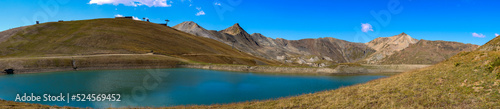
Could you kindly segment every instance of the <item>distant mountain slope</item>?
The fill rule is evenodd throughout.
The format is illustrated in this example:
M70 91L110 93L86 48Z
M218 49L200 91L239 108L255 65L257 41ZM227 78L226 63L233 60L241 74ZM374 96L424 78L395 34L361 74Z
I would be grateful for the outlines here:
M198 24L190 22L185 22L173 27L179 30L204 37L208 37L220 41L240 50L257 56L280 61L284 63L290 63L303 64L319 67L339 63L355 62L363 58L376 51L361 43L354 43L333 38L306 39L298 40L288 40L279 38L275 39L270 38L258 33L248 34L238 23L226 29L219 31L210 31L210 35L206 30L197 28L191 29L184 27L198 27Z
M385 64L435 64L439 62L443 61L462 51L468 51L466 52L472 51L478 48L479 46L471 44L465 44L457 42L441 41L435 41L421 40L417 42L419 43L409 45L408 47L398 52L396 52L388 57L382 59L380 63Z
M96 19L94 20L88 20L64 22L54 22L34 25L21 30L0 45L0 57L16 57L39 56L79 55L98 54L141 54L153 51L158 54L166 55L201 62L210 63L233 64L240 64L255 65L258 63L277 64L277 62L267 60L255 57L246 53L236 50L227 45L212 39L200 37L183 32L164 26L147 22L124 19Z
M174 28L175 28L182 31L198 36L200 36L208 38L214 39L214 38L210 36L213 36L211 31L209 31L195 23L191 21L187 21L173 27Z
M366 64L434 64L444 60L461 51L469 51L478 47L475 45L441 41L425 41L421 43L416 39L404 33L390 37L381 37L364 44L350 42L333 38L304 39L300 40L288 40L280 38L274 39L270 38L258 33L254 33L249 35L238 23L224 30L218 31L210 31L205 29L193 22L185 22L173 27L179 30L187 32L191 34L214 39L227 44L239 50L249 53L253 55L287 63L303 64L311 66L320 67L341 63L352 63L354 62ZM396 54L396 56L391 55Z
M367 63L379 63L377 62L393 54L406 48L410 45L418 42L418 40L413 38L405 33L401 33L401 34L395 36L389 37L380 37L373 40L365 44L369 47L376 50L378 52L376 52L371 55L366 59Z

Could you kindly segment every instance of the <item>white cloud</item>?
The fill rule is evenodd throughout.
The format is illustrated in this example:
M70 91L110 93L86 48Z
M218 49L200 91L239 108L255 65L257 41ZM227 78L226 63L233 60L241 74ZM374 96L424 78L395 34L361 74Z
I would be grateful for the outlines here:
M196 13L196 17L197 16L205 15L205 12L203 11L198 11L200 12Z
M142 20L137 17L133 16L132 15L133 20L137 20L141 21ZM115 17L125 17L125 16L118 14L116 14Z
M125 17L123 15L117 14L116 13L115 17Z
M499 34L497 33L495 33L495 36L499 36Z
M214 5L221 6L221 3L217 2L215 2Z
M140 21L142 20L137 17L133 16L133 20L137 20Z
M362 22L361 28L362 27L361 31L363 32L374 31L372 25L368 23L363 24Z
M202 7L196 7L196 9L200 12L196 13L196 17L197 16L205 15L205 12L200 8Z
M133 7L145 5L149 7L170 7L173 2L172 1L168 2L171 4L167 4L167 0L92 0L88 3L91 4L98 4L96 5L110 4L117 5L122 4L126 6L135 6Z
M479 34L474 32L475 33L472 33L473 38L474 37L483 38L486 36L484 35L479 33Z

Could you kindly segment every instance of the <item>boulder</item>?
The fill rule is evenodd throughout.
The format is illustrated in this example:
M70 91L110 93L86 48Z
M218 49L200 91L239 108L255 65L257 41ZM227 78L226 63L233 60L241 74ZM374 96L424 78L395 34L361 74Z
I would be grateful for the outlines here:
M9 74L14 74L14 70L12 69L6 69L5 68L4 73Z

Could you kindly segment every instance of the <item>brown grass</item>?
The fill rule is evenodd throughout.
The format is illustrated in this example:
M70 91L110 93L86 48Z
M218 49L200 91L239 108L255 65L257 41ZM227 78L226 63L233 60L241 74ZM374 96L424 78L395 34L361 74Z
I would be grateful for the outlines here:
M479 46L471 44L465 44L457 42L440 41L436 41L420 40L417 44L412 44L406 48L389 56L385 58L379 63L384 64L435 64L443 61L450 58L451 57L462 51L472 51L478 48Z
M68 107L64 107L52 106L37 104L26 103L18 102L8 101L4 100L0 100L0 109L76 109L78 108Z
M18 58L6 58L0 59L0 69L8 69L10 68L15 69L15 73L34 73L43 72L58 71L73 70L73 60L77 68L81 70L106 69L120 69L143 68L174 68L181 64L186 64L186 60L180 60L177 58L159 55L117 55L107 56L105 55L101 56L89 55L87 56L68 56L46 57Z
M233 64L255 65L255 61L240 61L245 59L258 60L270 64L277 64L278 62L271 61L253 56L249 54L239 51L227 45L212 39L200 37L196 36L173 29L169 27L147 22L124 19L95 19L93 20L88 20L64 22L54 22L41 24L28 27L22 30L15 35L11 37L0 45L0 57L6 58L9 57L28 57L51 56L83 55L104 54L141 54L153 51L157 54L182 58L189 58L193 61L208 63ZM220 55L215 57L211 57L206 59L193 58L187 54L199 54Z

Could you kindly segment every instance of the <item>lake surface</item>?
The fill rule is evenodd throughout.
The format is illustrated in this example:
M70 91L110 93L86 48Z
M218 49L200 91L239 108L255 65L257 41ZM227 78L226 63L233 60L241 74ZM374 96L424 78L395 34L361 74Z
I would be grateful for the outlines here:
M230 103L256 100L277 99L275 98L294 96L307 93L312 93L366 82L375 79L381 78L386 76L380 75L329 76L270 74L233 72L181 68L177 69L155 69L133 70L109 70L87 71L76 71L9 75L0 75L0 99L14 101L18 93L22 96L25 93L40 96L44 94L58 95L63 92L64 96L68 94L121 94L121 102L114 101L86 102L79 101L49 102L50 101L28 102L50 105L80 107L107 108L108 107L142 107L146 106L151 107L186 105L204 105Z

